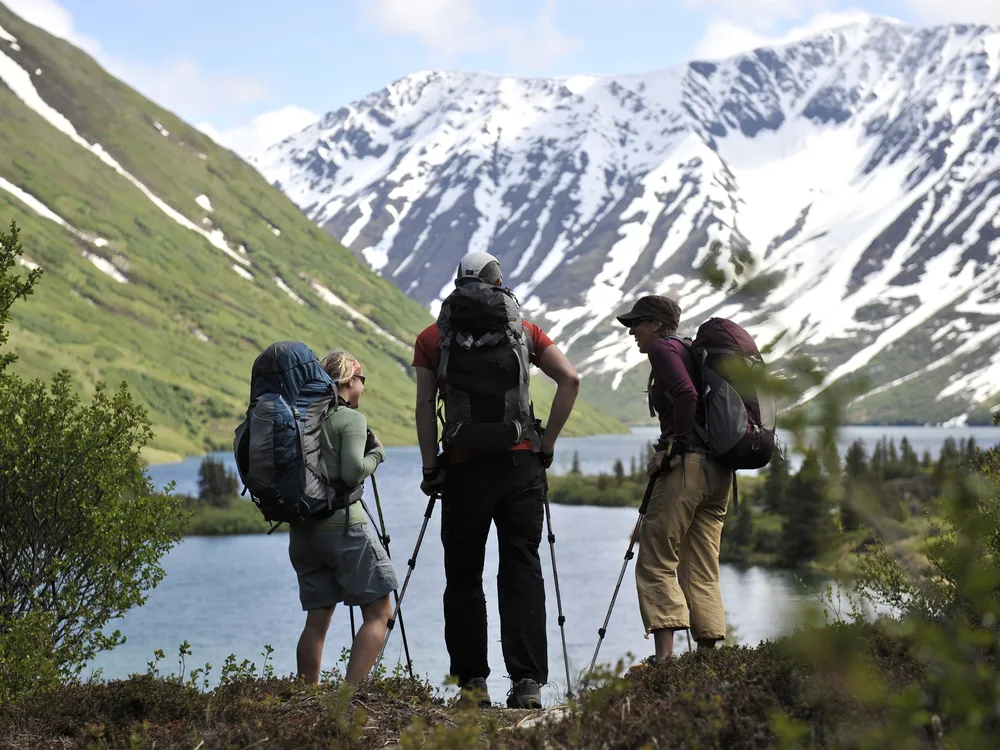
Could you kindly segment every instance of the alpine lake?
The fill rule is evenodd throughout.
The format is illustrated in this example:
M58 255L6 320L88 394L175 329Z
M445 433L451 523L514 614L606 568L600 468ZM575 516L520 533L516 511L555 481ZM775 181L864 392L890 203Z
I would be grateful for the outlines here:
M180 673L179 644L188 641L192 655L185 657L185 671L211 663L215 680L229 654L263 667L265 644L274 647L268 661L278 676L294 673L296 643L304 621L287 552L287 533L185 538L164 557L165 579L149 593L147 602L106 627L121 630L128 640L120 648L98 655L83 676L99 668L105 680L145 672L157 648L167 653L159 668L162 673ZM588 667L620 572L637 515L636 509L551 505L551 513L570 673L575 682ZM789 633L815 615L830 579L801 572L723 565L721 581L731 640L748 646ZM397 623L384 657L388 669L405 662L402 637L404 629L415 673L450 695L456 689L444 684L449 665L443 634L442 599L445 585L440 530L440 508L435 504L403 602L403 628ZM419 491L420 459L416 446L387 448L388 457L375 476L390 539L390 552L402 585L429 500ZM629 434L560 439L551 473L567 473L575 452L584 474L611 473L616 458L628 465L657 434L654 427L635 427ZM1000 427L844 427L838 437L841 457L856 438L864 440L868 454L883 436L898 443L905 435L919 456L927 449L935 459L946 437L972 439L983 449L1000 444ZM597 661L613 668L618 660L638 660L653 652L652 640L644 637L635 591L634 558L628 565ZM544 533L541 554L547 594L549 681L542 689L546 706L563 701L566 680L549 544ZM491 674L487 682L494 701L502 701L509 687L502 656L496 596L497 553L495 530L490 535L483 578L489 619ZM148 472L158 488L173 480L176 492L196 494L200 456L182 462L150 466ZM327 638L322 669L335 666L352 639L348 609L338 606ZM365 484L365 501L372 513L376 510L371 480ZM687 650L687 634L677 633L675 648ZM231 453L217 455L235 470ZM802 456L788 453L794 471Z

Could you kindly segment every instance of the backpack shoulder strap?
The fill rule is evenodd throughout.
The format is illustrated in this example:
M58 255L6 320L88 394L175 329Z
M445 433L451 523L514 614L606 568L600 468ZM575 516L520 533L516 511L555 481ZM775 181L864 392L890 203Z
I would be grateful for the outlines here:
M530 354L531 350L530 337L522 322L521 328L516 328L512 325L507 325L507 334L508 342L514 350L518 360L520 375L520 382L527 385L530 375Z
M331 386L330 392L316 398L308 407L300 425L299 435L302 454L304 478L304 488L307 498L324 498L329 502L329 481L325 462L322 456L322 443L329 441L325 429L326 418L331 408L336 409L339 405L339 396Z
M705 350L698 350L691 339L674 334L664 338L677 341L684 345L691 355L696 367L700 371L703 366L706 355ZM693 380L697 373L689 373Z
M677 335L678 334L672 334L664 337L669 340L674 340L678 341L684 345L689 351L693 351L694 349L693 341L691 339Z
M691 355L695 368L695 372L688 372L697 393L696 412L693 430L696 436L704 442L707 438L707 433L701 423L707 421L705 411L707 407L705 398L707 394L704 390L705 384L703 375L707 354L704 349L697 348L691 339L674 334L665 338L678 341L683 344Z

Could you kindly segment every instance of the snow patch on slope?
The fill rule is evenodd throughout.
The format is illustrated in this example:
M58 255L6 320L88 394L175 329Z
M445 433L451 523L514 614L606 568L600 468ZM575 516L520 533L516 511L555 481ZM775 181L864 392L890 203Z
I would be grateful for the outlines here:
M354 309L326 287L315 281L310 281L310 285L323 301L330 305L343 310L352 318L363 321L381 336L403 347L408 347L403 342L377 325L371 320Z
M254 281L254 277L252 273L241 267L233 263L232 268L238 275L249 281Z
M127 171L98 144L90 144L78 134L73 125L66 117L47 104L38 93L27 72L0 51L0 77L17 97L28 107L54 127L67 136L74 142L92 153L104 163L129 181L138 189L159 209L178 224L204 237L210 244L243 265L249 265L249 261L239 255L230 248L221 231L209 233L199 227L158 197L142 183Z
M365 260L374 271L379 272L388 264L388 253L386 250L370 247L366 247L361 251Z
M83 256L97 267L101 271L119 283L127 283L128 279L109 261L102 257L86 251L83 251Z
M8 42L13 44L17 42L17 39L5 29L0 25L0 39Z
M38 199L2 177L0 177L0 187L13 195L39 215L66 228L70 228L69 224Z
M78 238L99 248L107 247L108 243L105 239L89 235L75 228L38 199L0 176L0 188L8 192L17 198L38 215L59 225ZM120 283L127 283L128 279L108 260L91 252L83 251L83 256L90 261L99 269Z
M962 254L962 246L953 246L928 262L925 273L918 284L903 289L907 292L928 300L918 305L914 311L904 316L902 320L891 326L877 337L874 343L863 348L852 356L843 364L833 369L824 381L827 385L859 369L870 362L877 354L929 319L958 297L968 293L977 282L971 265L965 264L957 274L951 275ZM823 390L823 385L806 391L798 402L805 403Z
M372 214L371 205L373 198L370 198L366 201L359 202L359 207L361 214L358 220L353 223L341 239L341 244L349 248L357 239L361 231L368 222Z
M279 289L285 293L296 302L301 305L305 304L304 300L300 297L279 277L275 275L274 280Z
M214 211L212 204L210 200L206 195L202 194L195 198L195 202L202 208L206 211L210 212Z

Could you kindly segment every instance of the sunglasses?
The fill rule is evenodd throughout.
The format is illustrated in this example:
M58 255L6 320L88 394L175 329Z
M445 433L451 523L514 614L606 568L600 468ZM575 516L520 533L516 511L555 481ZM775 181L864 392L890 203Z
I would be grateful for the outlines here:
M354 376L355 378L359 379L363 386L365 384L366 380L366 376L362 374L359 374Z

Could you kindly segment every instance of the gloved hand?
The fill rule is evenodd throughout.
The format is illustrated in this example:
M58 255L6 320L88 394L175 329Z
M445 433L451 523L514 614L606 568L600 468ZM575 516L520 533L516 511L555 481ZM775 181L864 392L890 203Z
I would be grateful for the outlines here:
M544 429L540 428L541 439L540 452L540 458L543 466L546 470L551 466L554 458L555 441L546 437L544 433Z
M666 457L667 453L666 451L656 451L650 458L647 467L647 476L652 477L660 473L662 468L663 462Z
M382 447L381 443L372 431L368 428L367 433L367 439L364 451L367 454L377 447Z
M655 452L650 459L647 468L647 474L651 478L663 472L668 472L680 464L683 459L683 455L677 454L670 455L669 450Z
M423 469L423 478L420 484L421 491L427 496L439 494L443 488L445 480L447 475L447 471L439 466Z

